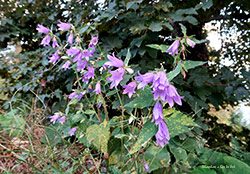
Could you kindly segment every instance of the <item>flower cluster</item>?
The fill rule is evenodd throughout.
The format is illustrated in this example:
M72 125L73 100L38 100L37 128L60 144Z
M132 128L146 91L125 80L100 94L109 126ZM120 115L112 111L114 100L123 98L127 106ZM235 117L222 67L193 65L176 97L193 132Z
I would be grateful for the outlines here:
M49 117L50 119L50 123L51 121L54 125L57 120L58 120L59 123L63 124L65 122L66 118L66 116L62 116L62 118L60 113L55 113L54 115Z
M180 96L179 95L174 86L169 83L165 72L163 71L159 71L155 73L151 72L141 75L139 72L139 76L135 77L135 80L139 82L138 89L143 88L150 83L152 83L152 92L154 95L154 99L156 103L153 110L153 117L152 122L155 122L156 125L158 125L158 131L155 136L157 140L157 145L162 145L160 146L164 147L165 142L167 145L170 138L168 129L166 124L163 118L162 103L158 100L160 100L164 102L168 102L169 106L173 108L174 102L178 104L178 105L182 105L181 99L184 97Z
M175 56L173 55L178 54L178 49L180 44L180 39L178 39L174 41L170 46L166 52L168 53L171 52L172 56ZM195 42L188 38L186 38L186 44L191 47L192 47L193 49L196 44ZM182 46L182 51L186 50L185 49L183 42L182 43L181 41ZM183 40L182 38L181 40L182 42Z

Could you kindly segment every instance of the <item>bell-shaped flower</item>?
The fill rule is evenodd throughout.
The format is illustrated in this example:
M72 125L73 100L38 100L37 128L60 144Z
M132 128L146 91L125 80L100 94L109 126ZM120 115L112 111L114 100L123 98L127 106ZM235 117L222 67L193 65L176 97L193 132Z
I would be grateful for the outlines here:
M123 86L123 88L125 88L125 90L123 92L123 94L128 94L128 95L130 99L135 92L135 89L137 85L136 86L136 82L132 82L128 83L128 84Z
M195 48L193 47L197 44L195 42L188 38L186 38L186 41L189 46L193 48Z
M156 144L158 145L156 146L161 145L162 149L165 145L165 144L169 144L170 137L168 129L166 124L162 118L160 121L159 119L158 127L158 131L155 135L157 142Z
M49 117L50 119L50 123L51 121L54 125L55 123L58 119L59 119L60 115L59 113L55 113L54 115Z
M175 40L170 46L166 52L169 53L167 52L171 52L172 56L174 56L174 54L178 54L179 43L180 41L179 40Z
M87 67L88 71L83 74L82 81L86 82L87 84L91 78L94 79L95 73L94 74L95 69L93 67L89 66Z
M70 33L70 34L67 40L67 43L72 44L73 42L74 37L73 33Z
M92 55L90 51L86 49L82 51L82 57L83 57L88 61L90 56Z
M138 86L137 87L138 89L143 88L143 90L145 86L150 83L153 82L154 77L154 73L150 72L143 75L141 75L138 71L139 76L135 77L135 80L139 82L140 82Z
M154 75L153 86L152 84L153 90L154 96L154 100L156 100L160 97L164 102L166 97L165 89L167 85L168 87L169 83L167 79L166 74L164 71L160 71L158 72Z
M77 127L72 128L71 130L69 130L68 134L71 136L73 136L77 130Z
M98 42L98 37L96 37L92 36L91 39L90 43L93 43L91 44L96 45Z
M76 47L72 47L66 51L67 55L70 56L75 56L80 53L80 49Z
M38 24L38 27L35 29L39 31L38 32L46 34L50 32L50 30L42 25Z
M82 70L86 67L87 63L87 61L77 61L77 71L81 71Z
M119 68L120 67L124 66L124 65L123 61L115 57L114 52L112 56L111 55L107 55L107 56L109 60L109 61L104 64L104 66L106 66L110 67L111 66Z
M69 94L68 98L71 99L75 98L78 94L75 92L71 92L73 93Z
M55 37L54 36L52 46L53 48L58 47L59 47L58 43Z
M95 92L97 94L101 94L101 87L100 82L97 82L96 87L95 85L95 90L92 92Z
M72 62L68 61L60 68L66 70L69 68L69 67L71 63Z
M41 45L45 46L49 45L51 39L50 35L48 35L44 37L41 43Z
M182 101L180 100L184 97L182 96L180 96L177 91L173 85L168 85L165 89L166 96L166 100L164 102L168 101L169 106L172 107L173 107L174 103L174 102L178 104L178 105L182 105Z
M54 65L60 57L58 54L59 51L57 51L50 57L49 58L49 62L53 63Z
M61 124L63 124L65 122L66 118L66 116L62 116L59 120L58 118L58 122Z
M144 163L145 171L150 171L150 169L147 163L146 162Z
M161 119L162 121L163 117L163 112L161 103L159 101L157 102L156 103L153 109L153 117L152 122L155 121L155 124L158 125Z
M65 30L69 30L71 27L71 25L67 23L61 22L59 19L59 23L61 23L56 25L59 27L59 30L64 31Z
M108 71L110 72L112 76L108 78L107 79L107 80L112 82L110 86L111 90L114 86L117 90L118 83L119 84L123 79L123 75L124 77L125 72L124 68L121 67L119 68L118 69L113 71Z

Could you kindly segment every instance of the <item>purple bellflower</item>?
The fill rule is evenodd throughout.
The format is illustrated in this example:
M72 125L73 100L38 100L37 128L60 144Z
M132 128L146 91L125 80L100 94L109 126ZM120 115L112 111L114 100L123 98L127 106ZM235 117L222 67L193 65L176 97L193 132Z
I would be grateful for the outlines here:
M104 64L104 66L109 66L107 67L113 66L119 68L123 66L124 66L124 65L123 61L115 57L114 52L113 55L114 56L108 55L107 56L109 60L109 61Z
M50 119L50 123L51 121L54 125L55 123L58 119L59 119L60 115L59 113L55 113L54 115L49 117Z
M165 89L167 85L168 87L169 83L167 79L166 75L164 71L160 71L158 72L154 75L153 86L154 100L157 100L160 95L160 97L164 102L166 99L166 94Z
M96 45L98 42L98 37L96 37L92 36L91 39L90 43L93 43L91 44Z
M145 162L144 161L144 166L146 171L150 171L150 169L147 163Z
M87 84L88 82L91 78L94 79L95 73L94 74L95 69L93 67L89 66L87 67L88 71L83 74L82 81L86 82Z
M53 63L54 65L60 57L58 54L58 51L57 51L50 57L49 58L49 62Z
M80 94L75 97L80 101L85 93L84 92L80 92Z
M60 68L66 70L69 68L69 67L71 63L69 60Z
M77 61L77 71L81 71L82 70L86 67L87 63L87 61Z
M109 71L112 75L111 77L107 78L107 80L112 82L110 88L112 89L114 87L117 89L118 84L121 82L125 73L125 72L124 68L121 67L119 68L118 69L113 71Z
M147 74L142 75L139 73L138 72L139 76L135 77L135 80L141 83L137 86L138 89L143 88L143 90L145 86L150 83L153 82L154 77L154 73L148 72L150 73L145 73Z
M90 51L89 51L91 55L92 57L95 51L95 45L93 43L89 43L88 48Z
M62 116L58 121L61 125L62 124L65 122L66 118L66 116Z
M169 106L172 107L173 107L174 103L174 102L178 104L178 105L182 105L182 101L180 100L184 97L183 96L179 96L178 92L177 91L173 85L168 85L165 90L166 96L166 101L168 101Z
M68 98L71 99L75 98L77 95L77 93L75 92L71 92L73 93L69 94Z
M128 95L130 99L135 92L135 89L137 85L136 86L136 82L131 82L128 84L123 86L123 88L125 88L125 90L123 92L123 94L128 94Z
M46 34L50 32L50 30L42 25L38 24L38 27L35 29L39 31L38 32Z
M71 25L67 23L61 22L59 19L59 23L61 23L56 25L59 27L59 30L64 31L65 30L69 30L71 27Z
M178 54L178 50L179 44L180 41L178 39L174 41L170 46L166 52L169 53L167 52L171 52L172 56L174 56L174 54Z
M72 47L66 51L67 55L70 56L75 56L80 53L80 49L75 47Z
M48 35L44 37L41 43L41 45L45 46L49 45L51 39L50 35Z
M73 136L75 133L77 129L77 127L72 128L71 130L69 130L68 134L71 136Z
M165 145L165 144L169 144L170 137L168 129L166 124L163 119L160 119L159 123L158 124L158 131L155 136L157 141L156 145L159 146L157 145L161 145L162 149Z
M193 47L197 44L195 42L188 38L186 38L186 41L189 46L193 48L195 48Z
M83 57L88 61L90 56L92 55L90 51L86 49L82 51L82 57Z
M73 42L74 37L73 33L70 33L70 34L67 40L67 43L72 44Z
M59 47L58 43L56 39L56 37L54 37L53 40L52 46L53 48L58 47Z
M98 82L95 87L95 90L92 92L95 92L97 94L101 94L101 87L100 82Z
M155 124L158 125L163 118L163 114L162 107L161 103L159 101L157 102L156 103L153 109L153 117L152 122L155 121Z

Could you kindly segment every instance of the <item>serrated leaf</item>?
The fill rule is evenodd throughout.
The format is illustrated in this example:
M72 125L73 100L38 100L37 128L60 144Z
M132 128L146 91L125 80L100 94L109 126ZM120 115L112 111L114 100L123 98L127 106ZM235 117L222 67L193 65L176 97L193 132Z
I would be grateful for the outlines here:
M150 121L148 121L144 124L139 136L135 144L135 146L134 144L129 152L131 154L135 153L140 150L143 145L144 144L150 140L157 132L157 130L158 130L156 125L149 120Z
M194 61L186 60L188 61L183 61L182 65L186 72L187 71L190 69L192 69L198 66L200 66L208 62L200 61Z
M167 72L167 77L170 82L174 77L176 77L181 71L181 62L180 60L177 66L174 70L169 72L168 74Z
M104 123L103 123L99 125L96 124L92 125L91 126L87 128L86 132L86 136L89 142L93 142L93 145L104 153L107 153L108 151L108 143L110 131L109 130L109 124L106 124L106 127Z
M165 167L169 166L170 159L170 155L166 148L161 148L163 147L159 146L158 147L152 144L146 151L144 154L145 155L145 159L149 165L150 171L153 171L163 167L164 165Z
M187 127L190 126L198 126L191 118L186 116L186 115L179 111L174 110L171 114L171 116L167 118L166 119L168 124L167 124L169 131L170 137L174 137L182 133L188 132L191 129ZM163 112L164 116L167 116L166 111L165 109ZM166 110L170 110L171 110L170 108Z
M129 103L124 106L124 107L137 108L143 108L147 107L152 106L153 102L154 102L153 98L153 94L151 93L151 89L147 86L143 89L145 90L141 89L138 91L139 97L137 97Z

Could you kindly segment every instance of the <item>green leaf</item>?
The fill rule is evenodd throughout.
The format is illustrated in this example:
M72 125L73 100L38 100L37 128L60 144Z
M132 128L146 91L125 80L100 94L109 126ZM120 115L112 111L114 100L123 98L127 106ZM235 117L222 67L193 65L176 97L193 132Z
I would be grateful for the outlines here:
M157 126L149 120L150 121L148 121L144 124L139 136L136 143L132 147L130 151L128 152L131 154L135 153L141 149L141 147L145 145L145 143L147 143L157 132Z
M185 151L183 148L170 144L172 145L168 146L170 147L170 150L173 154L177 163L178 162L181 160L184 162L186 161L188 156L187 155L186 149Z
M186 116L186 115L179 111L175 111L173 108L169 108L169 109L163 111L164 116L169 115L166 113L172 110L174 112L172 112L170 117L166 118L168 124L167 125L169 130L170 136L171 137L173 137L182 133L189 132L187 131L192 130L187 126L198 126L191 118Z
M180 23L181 29L183 34L186 35L187 30L185 26L184 25Z
M153 22L149 25L149 29L154 32L157 32L162 30L162 23L160 22Z
M170 82L174 77L176 77L181 71L181 62L180 60L177 66L174 70L169 72L168 74L167 72L167 77Z
M161 45L155 44L147 44L149 45L145 45L147 46L154 49L161 50L162 53L165 53L169 47L168 45L162 44Z
M245 163L233 157L228 156L224 156L223 158L225 163L224 167L226 168L222 168L223 173L228 174L235 174L237 173L241 174L245 174L250 172L250 166Z
M115 94L116 92L116 90L112 90L108 92L106 96L107 97Z
M200 66L208 62L200 61L194 61L186 60L188 61L183 61L182 65L185 71L189 71L187 70L192 69L198 66Z
M83 112L86 114L89 115L96 113L95 112L94 110L87 110Z
M153 171L163 167L164 165L165 167L169 166L170 159L170 155L166 148L161 148L163 147L159 146L158 147L152 144L146 151L144 154L145 155L145 159L149 165L150 171Z
M130 47L127 52L126 59L125 57L124 63L127 67L129 61L131 57Z
M137 108L143 108L147 107L152 106L153 102L154 102L153 97L153 93L152 95L151 90L147 85L144 89L144 90L142 89L138 90L139 97L137 97L129 103L124 106L124 107Z
M86 132L86 136L89 142L93 142L94 146L96 147L104 153L107 153L108 151L108 143L110 131L109 130L109 123L106 122L108 121L105 121L99 125L95 124L87 128Z
M213 4L213 0L203 0L202 3L202 8L205 12L206 10L207 9L211 8Z

